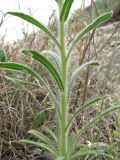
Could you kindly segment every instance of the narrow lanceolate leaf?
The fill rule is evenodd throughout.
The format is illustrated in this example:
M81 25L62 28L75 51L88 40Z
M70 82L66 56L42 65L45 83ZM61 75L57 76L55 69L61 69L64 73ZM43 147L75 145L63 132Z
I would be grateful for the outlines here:
M92 105L95 104L104 98L105 97L100 97L93 99L89 101L83 105L82 104L79 108L78 106L77 112L76 110L75 112L69 121L67 126L66 129L67 131L69 129L72 124L73 120L83 111Z
M60 46L57 40L54 35L50 32L48 28L47 28L41 23L29 15L19 12L8 12L6 13L14 16L16 16L23 19L28 22L39 28L49 36L60 49Z
M50 140L50 139L41 133L35 130L30 130L27 132L37 137L38 139L39 137L39 140L45 143L49 144Z
M70 160L72 160L82 157L90 156L88 157L94 156L101 157L105 157L112 160L115 160L115 157L111 156L113 155L107 154L105 152L97 150L84 150L86 151L81 150L72 155L71 156Z
M106 13L97 18L96 20L84 29L83 30L79 35L78 33L78 35L73 41L70 48L68 53L67 58L68 59L70 54L72 50L83 37L92 30L96 28L98 26L111 18L112 14L112 12L107 12L109 13Z
M71 7L74 1L75 0L65 0L64 4L63 5L60 17L60 21L64 21L64 23L67 19L68 18Z
M20 142L26 144L30 144L38 146L41 148L45 149L51 153L52 153L52 155L56 156L57 154L56 153L52 148L45 144L44 143L36 142L29 140L20 140Z
M40 80L41 80L40 76L33 70L29 67L25 65L17 63L9 62L0 62L0 67L3 68L9 69L17 71L26 71L27 72L34 77Z
M55 160L65 160L65 158L63 157L57 157L57 159Z
M80 149L81 151L84 150L82 151L89 150L96 150L103 151L107 151L113 147L113 146L106 143L100 142L93 143L89 141L87 144L79 144L81 145L78 144L77 148L82 148Z
M88 123L81 128L80 133L81 134L85 132L89 127L92 127L90 126L96 123L102 118L106 115L110 113L111 112L112 112L117 109L120 108L120 104L119 106L112 107L104 110L101 114L98 115Z
M58 85L59 88L62 92L64 89L63 84L61 79L60 76L55 68L48 59L46 59L43 55L36 51L30 50L26 51L25 49L23 52L25 54L31 53L33 58L43 65L51 74L55 80Z
M86 67L90 65L95 66L99 66L99 63L96 61L89 61L91 62L87 62L76 69L73 73L69 83L68 90L68 97L69 97L71 92L76 80L80 74L82 70Z
M23 71L28 73L35 78L44 84L45 84L44 80L40 77L38 73L33 70L29 67L25 65L17 63L9 62L0 62L0 68L11 69L12 70L19 71Z
M51 139L41 133L36 130L31 130L27 132L33 135L39 139L39 141L45 143L46 145L54 150L56 150L55 145L51 140Z
M9 69L16 71L21 71L29 73L31 76L41 82L46 88L46 90L47 88L50 94L51 95L52 95L51 91L48 87L44 80L45 79L41 79L43 78L36 72L29 67L25 65L17 63L9 62L0 62L0 68Z
M120 108L120 105L106 109L100 114L98 115L88 123L81 128L79 132L78 132L70 143L69 146L70 149L71 147L71 145L77 140L78 136L79 136L83 133L94 124L95 124L102 118L108 114L114 111L114 110L118 110L116 109Z

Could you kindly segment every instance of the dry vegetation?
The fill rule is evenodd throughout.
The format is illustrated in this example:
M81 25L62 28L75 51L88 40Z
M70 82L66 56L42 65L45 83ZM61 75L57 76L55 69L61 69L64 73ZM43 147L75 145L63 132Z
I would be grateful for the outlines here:
M21 145L17 140L30 136L26 134L29 129L35 128L41 131L44 126L51 126L53 129L54 119L54 114L48 94L40 84L36 84L27 74L12 72L12 71L0 70L0 140L0 160L45 160L49 159L46 152L32 146ZM95 58L101 62L101 66L98 70L88 68L77 81L73 94L73 97L71 103L70 116L79 104L83 104L84 102L92 97L99 96L106 96L107 98L101 103L97 104L89 109L78 117L77 118L72 129L76 132L78 131L80 126L84 125L86 121L89 121L96 113L100 113L103 108L109 107L118 103L120 96L120 86L119 82L120 78L120 34L120 22L118 21L100 27L84 38L75 50L75 54L72 60L71 71L76 67L81 65L84 62ZM0 43L0 48L5 50L7 54L7 60L12 61L26 63L31 66L32 66L44 76L48 74L29 57L24 57L21 53L21 49L26 48L33 48L39 51L50 49L56 50L56 48L42 32L35 32L30 35L24 32L24 38L15 42L12 44L5 44L2 36ZM102 119L99 124L95 125L90 129L78 140L81 142L88 143L88 144L99 141L106 142L112 146L105 152L110 152L119 157L120 148L120 111L117 111ZM70 33L68 36L68 43L72 40L77 33L83 29L88 21L88 15L85 10L81 8L71 18L69 27ZM54 12L49 21L49 27L56 34L55 16ZM85 157L86 160L95 160L95 157L89 158ZM41 119L41 113L44 109L44 113ZM99 9L96 13L99 14ZM80 21L80 16L82 20ZM15 80L16 78L20 80Z

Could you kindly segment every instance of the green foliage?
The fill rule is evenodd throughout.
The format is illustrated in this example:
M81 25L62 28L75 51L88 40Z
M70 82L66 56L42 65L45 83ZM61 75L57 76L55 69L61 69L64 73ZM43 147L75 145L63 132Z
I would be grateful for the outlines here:
M55 149L48 145L44 143L42 143L38 142L40 143L29 140L20 140L21 143L30 144L32 144L40 147L44 149L45 149L51 153L52 153L52 154L54 157L57 156L57 152L56 154Z
M48 111L44 110L40 112L35 121L35 123L34 123L32 128L34 129L38 129L44 122L48 117L49 114Z
M88 33L92 30L96 28L97 26L106 21L109 19L110 19L111 15L112 17L112 12L107 12L109 13L106 13L99 17L92 23L88 26L79 34L78 35L74 40L72 43L68 53L67 59L68 59L70 54L73 49L82 38Z
M13 15L23 19L28 22L32 24L40 29L44 32L53 40L56 45L60 48L60 46L57 40L53 34L41 23L32 17L23 13L17 12L8 12L7 14Z
M85 67L92 66L99 66L99 63L96 61L89 61L91 62L87 62L79 67L73 72L72 76L68 85L68 97L69 97L72 90L75 82L78 76L79 76L83 69L85 69Z
M23 71L28 73L32 76L40 81L42 81L43 83L43 81L39 74L33 70L29 67L25 65L20 64L11 62L1 62L0 65L1 68L11 69L17 71Z
M93 66L99 66L99 63L96 61L91 61L84 64L75 70L72 75L70 79L67 78L67 74L69 73L70 65L68 65L68 59L73 49L80 40L87 34L94 29L99 25L107 20L112 16L112 12L105 13L99 17L91 24L82 31L71 43L70 47L66 45L65 30L65 23L69 15L70 10L72 6L73 0L65 0L65 2L62 0L61 1L57 1L59 6L60 14L59 25L60 31L59 35L60 42L57 41L56 37L44 26L39 22L32 17L23 13L15 12L8 12L8 14L19 17L41 29L44 32L52 39L59 49L60 55L58 56L53 56L50 51L49 56L56 61L57 66L52 64L50 60L42 53L32 50L24 50L23 53L27 55L29 52L32 56L34 60L35 59L38 63L42 64L45 69L49 72L52 78L56 83L58 87L56 88L56 92L52 91L50 84L41 77L38 73L28 66L16 63L8 63L0 62L0 67L3 68L10 69L18 71L23 71L28 73L38 81L44 85L48 91L51 97L51 102L52 100L56 113L56 130L54 133L50 128L46 128L45 131L47 133L48 137L39 132L35 130L31 130L28 132L38 138L38 142L30 140L22 140L19 142L23 143L36 145L48 151L54 159L61 160L71 160L86 156L101 156L106 157L110 159L115 159L112 155L106 153L102 150L92 148L88 150L86 145L81 150L81 147L76 149L76 144L80 135L86 131L92 125L96 123L103 117L109 113L119 108L120 106L116 106L105 110L94 118L80 129L79 133L75 134L73 131L71 134L70 130L74 120L81 112L92 105L95 105L98 101L102 100L102 96L89 101L82 105L78 107L75 113L73 113L72 117L68 119L69 103L70 94L72 90L77 77L84 68L90 65ZM44 110L39 115L34 128L36 128L43 122L46 117ZM59 70L58 72L58 68L60 68Z
M35 51L31 50L30 51L28 50L29 51L24 50L23 53L26 54L31 53L34 60L35 59L36 60L44 66L52 75L56 81L56 82L58 85L61 91L65 90L64 89L62 81L57 71L54 66L50 63L50 61L46 59L43 55Z
M86 109L92 105L103 99L102 97L98 97L98 98L91 100L86 103L85 104L78 107L77 110L70 119L66 128L66 131L70 126L71 125L72 125L73 120L83 111L85 110L83 109Z
M6 62L7 60L7 56L4 50L0 50L0 62Z
M62 8L61 14L60 17L60 21L64 21L64 23L67 19L71 8L72 4L74 1L75 0L65 0L65 2Z
M87 150L83 151L85 150L81 150L79 151L69 159L74 160L77 158L84 157L86 157L88 155L92 156L96 156L110 158L108 159L114 160L114 157L111 155L106 154L104 153L106 152L102 151L97 150L99 151L93 150Z

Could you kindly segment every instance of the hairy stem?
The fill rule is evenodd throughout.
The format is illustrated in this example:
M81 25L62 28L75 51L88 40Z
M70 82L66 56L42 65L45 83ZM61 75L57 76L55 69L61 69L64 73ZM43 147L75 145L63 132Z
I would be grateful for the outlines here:
M61 143L61 152L63 153L61 153L64 158L66 159L67 148L68 138L68 134L65 130L65 129L67 125L68 118L66 117L68 116L67 109L67 70L66 55L66 49L65 45L66 47L65 43L66 45L65 41L66 43L65 32L65 26L63 21L61 21L60 24L60 38L61 54L62 70L62 79L64 87L64 91L61 94L61 102L62 100L61 107L61 141L60 139ZM61 12L61 8L63 4L63 1L61 1L61 5L60 5L59 9Z
M61 52L62 68L62 79L64 87L64 92L62 94L62 114L61 118L62 117L61 121L62 137L62 153L65 155L67 152L67 132L65 130L67 123L67 77L66 79L67 71L66 57L65 50L65 41L64 28L64 24L65 23L61 22L60 27L60 33L61 33L60 35L61 39L60 37L61 43Z

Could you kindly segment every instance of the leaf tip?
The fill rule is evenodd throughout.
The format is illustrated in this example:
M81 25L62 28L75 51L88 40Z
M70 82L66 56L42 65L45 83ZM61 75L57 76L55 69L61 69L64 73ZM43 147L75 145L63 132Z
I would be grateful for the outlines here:
M98 61L94 61L89 65L100 66L100 63Z
M20 143L25 143L25 140L19 140Z
M35 131L33 130L29 130L28 133L33 133Z
M9 11L5 13L5 15L10 14L11 16L14 12Z
M112 9L109 13L108 11L108 19L109 19L113 16L113 12Z
M29 53L29 50L22 50L22 53L26 55Z
M113 14L113 10L111 10L110 13L111 17Z

